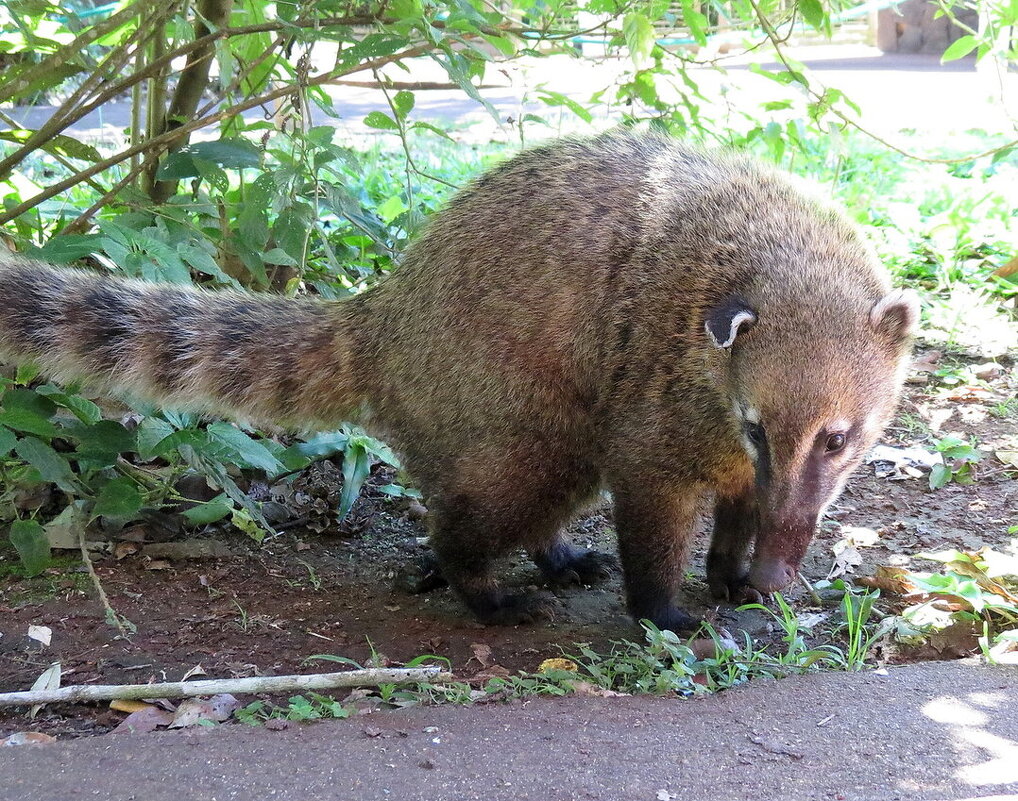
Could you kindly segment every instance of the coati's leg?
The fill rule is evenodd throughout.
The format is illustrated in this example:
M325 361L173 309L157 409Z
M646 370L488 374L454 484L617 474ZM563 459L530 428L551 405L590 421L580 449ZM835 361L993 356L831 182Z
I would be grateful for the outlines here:
M617 570L619 566L618 561L613 555L590 549L578 548L558 537L546 548L532 551L531 557L550 583L558 585L581 584L593 584L610 578Z
M752 492L730 498L720 497L716 500L714 528L706 565L706 571L709 588L715 597L741 603L747 599L749 564L748 554L759 527L759 511Z
M523 447L517 442L511 447L480 444L470 456L460 456L428 506L432 515L430 543L438 559L441 573L475 615L484 622L509 625L551 616L554 600L546 594L509 593L500 588L495 574L495 560L516 548L524 548L534 556L545 571L560 576L570 571L589 580L598 571L594 567L611 559L571 548L559 539L559 529L579 503L587 499L596 489L596 472L587 462L552 453L549 448Z
M644 482L635 477L627 477L621 486L613 484L612 488L615 500L615 515L620 555L624 572L629 611L636 620L647 618L661 629L688 630L695 628L699 621L674 604L673 598L681 583L685 563L702 499L702 490L696 486L677 486L651 481Z
M507 592L500 587L495 572L495 561L506 552L518 534L517 526L527 526L529 521L516 514L508 518L505 511L472 493L447 496L432 502L430 512L434 515L430 543L437 557L441 575L457 593L468 607L482 622L499 625L512 625L553 617L553 599L544 594Z

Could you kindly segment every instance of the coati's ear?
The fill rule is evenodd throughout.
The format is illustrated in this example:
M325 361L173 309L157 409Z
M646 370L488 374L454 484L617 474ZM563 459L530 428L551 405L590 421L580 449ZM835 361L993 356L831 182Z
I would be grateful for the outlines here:
M757 315L741 297L733 296L708 311L705 320L705 329L713 345L718 348L725 349L730 348L735 341L738 334L749 330L757 320Z
M876 332L894 345L904 344L913 334L918 323L920 314L919 298L913 290L899 290L892 291L875 303L870 312L870 323Z

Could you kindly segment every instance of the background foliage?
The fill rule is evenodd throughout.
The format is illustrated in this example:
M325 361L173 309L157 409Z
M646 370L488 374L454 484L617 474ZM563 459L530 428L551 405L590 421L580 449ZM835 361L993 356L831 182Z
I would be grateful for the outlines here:
M453 189L516 146L562 131L644 124L697 140L752 150L833 187L857 218L875 231L876 245L900 278L925 290L929 330L949 344L959 344L959 298L1013 329L1014 275L999 271L1013 251L1015 143L1003 134L981 133L910 162L866 130L851 100L835 88L819 86L783 49L790 36L829 36L843 17L841 3L816 0L736 0L732 2L577 0L397 0L365 3L232 0L96 3L13 0L0 9L0 236L8 247L57 263L88 265L146 279L338 298L362 291L397 264L402 245ZM288 483L313 461L342 457L345 481L337 515L346 515L376 462L398 464L385 446L353 429L294 439L95 397L81 388L51 385L29 367L0 378L0 514L29 573L44 569L51 545L75 547L90 524L118 528L164 507L179 509L191 526L227 520L258 539L274 529L251 482ZM549 83L537 85L519 118L502 119L479 91L492 74L514 63L577 55L585 42L625 59L613 83L580 100ZM494 117L502 144L471 146L456 142L456 131L419 118L414 109L420 91L455 86ZM773 81L775 94L751 107L725 105L703 84L704 66L723 72L727 45L779 59L778 69L752 68ZM976 49L981 59L1013 60L1015 53L1001 31L1016 21L1018 6L986 3L986 27L960 39L948 58ZM132 112L122 141L113 148L80 142L69 131L89 113L129 99ZM338 100L343 84L374 88L384 107L366 114L355 132L333 123L345 113ZM18 125L18 107L49 104L52 110L35 129ZM425 59L443 79L422 83L400 69ZM390 495L411 493L401 483L389 483Z

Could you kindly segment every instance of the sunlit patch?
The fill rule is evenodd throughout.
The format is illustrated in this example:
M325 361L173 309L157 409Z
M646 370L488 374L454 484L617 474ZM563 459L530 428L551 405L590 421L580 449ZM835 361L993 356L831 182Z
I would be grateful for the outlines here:
M965 700L949 696L942 696L927 703L922 710L928 718L951 728L954 744L964 753L969 764L957 769L954 775L960 780L972 785L981 787L1010 784L1018 781L1018 742L986 730L986 726L993 723L991 716L976 707L987 709L997 709L1012 703L1009 699L989 693L975 693ZM976 762L981 757L984 761Z

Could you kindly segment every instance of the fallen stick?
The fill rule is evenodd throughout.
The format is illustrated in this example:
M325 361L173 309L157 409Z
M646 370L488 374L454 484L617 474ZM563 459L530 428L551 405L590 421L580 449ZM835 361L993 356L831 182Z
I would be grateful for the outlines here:
M77 702L195 697L224 693L239 694L274 693L394 684L449 681L453 676L437 667L407 669L389 669L377 668L320 674L237 678L127 685L79 685L46 690L0 693L0 706L30 705L63 702Z

